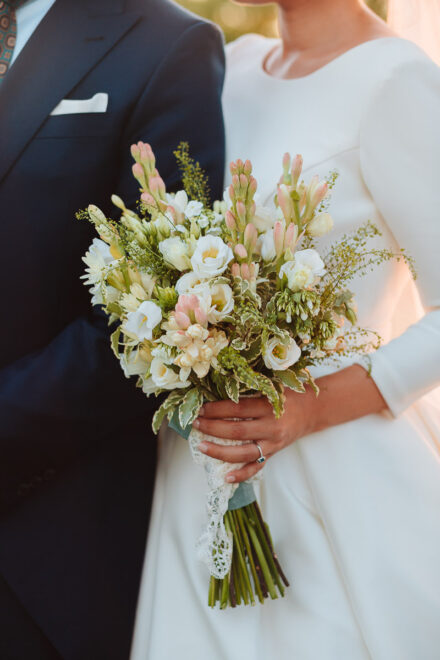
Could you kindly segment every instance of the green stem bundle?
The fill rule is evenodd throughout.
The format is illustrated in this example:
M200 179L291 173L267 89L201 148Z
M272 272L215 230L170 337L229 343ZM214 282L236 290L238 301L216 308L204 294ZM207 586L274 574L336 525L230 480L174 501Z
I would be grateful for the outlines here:
M242 604L255 604L257 598L261 604L265 598L275 599L284 596L285 589L289 584L282 570L274 550L268 527L264 521L257 501L241 508L227 511L224 519L226 528L233 540L233 549L231 569L228 575L222 579L211 577L209 589L208 601L209 607L214 607L219 603L221 609L228 607L235 607Z

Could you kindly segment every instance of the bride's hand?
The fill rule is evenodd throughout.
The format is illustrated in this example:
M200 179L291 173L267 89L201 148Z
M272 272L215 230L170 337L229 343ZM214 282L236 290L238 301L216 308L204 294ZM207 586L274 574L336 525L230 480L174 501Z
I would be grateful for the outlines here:
M205 404L194 426L202 432L215 437L247 442L248 444L233 446L224 446L205 441L199 445L199 449L208 456L232 463L247 463L242 468L229 473L226 478L229 482L242 482L254 476L264 465L255 461L261 455L255 443L259 444L264 456L268 458L301 437L312 431L311 423L316 397L311 390L303 394L298 394L290 390L286 390L285 412L279 420L274 417L272 407L266 398L244 398L237 404L227 400Z
M254 443L259 443L264 456L268 458L298 439L308 434L370 414L378 413L387 409L387 405L374 381L362 366L356 364L317 380L321 392L317 398L309 387L303 395L286 389L285 413L278 421L274 416L272 409L266 398L256 398L242 399L237 405L231 401L222 401L204 404L200 415L194 423L195 428L207 434L215 437L246 442L250 444L232 446L224 446L205 441L199 445L199 449L207 455L231 463L246 463L241 469L230 472L226 479L231 482L240 482L248 479L257 473L265 464L256 462L260 455L258 448ZM241 421L234 421L230 418L237 418Z

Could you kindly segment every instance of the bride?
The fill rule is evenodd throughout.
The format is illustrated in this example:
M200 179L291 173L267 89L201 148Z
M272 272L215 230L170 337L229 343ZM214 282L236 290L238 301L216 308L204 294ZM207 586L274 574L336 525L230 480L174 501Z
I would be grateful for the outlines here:
M259 496L281 561L292 584L285 598L255 606L222 611L207 608L207 573L195 557L194 544L203 523L204 475L194 466L185 442L170 430L162 432L159 469L132 654L132 660L272 660L434 660L440 656L440 565L440 414L434 389L440 382L440 263L437 252L440 241L440 71L416 45L399 37L357 0L278 0L280 41L247 34L229 47L224 103L229 160L251 158L263 203L273 195L272 182L279 177L283 152L303 153L306 179L337 169L339 174L330 209L336 223L333 239L371 219L383 231L378 247L404 248L416 259L418 295L408 287L409 275L404 265L390 262L354 285L361 324L379 331L385 344L371 357L371 376L363 364L346 363L317 371L321 395L287 393L286 414L276 421L265 399L207 404L195 424L202 431L218 437L258 442L268 460ZM259 451L255 444L222 447L204 442L204 453L232 463L246 461L245 467L228 474L237 483L257 473ZM409 328L403 331L394 322L403 312ZM244 418L239 423L226 420L232 417Z

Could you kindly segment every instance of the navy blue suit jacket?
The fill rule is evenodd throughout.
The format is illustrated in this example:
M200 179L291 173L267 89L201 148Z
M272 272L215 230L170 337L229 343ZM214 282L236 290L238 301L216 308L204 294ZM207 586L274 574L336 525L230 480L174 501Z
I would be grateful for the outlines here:
M180 141L188 140L193 154L209 175L213 198L221 195L224 160L224 142L220 100L224 69L222 41L217 29L165 0L56 0L0 86L0 280L1 284L0 377L0 575L63 658L75 660L126 659L128 655L147 528L155 465L155 440L150 429L154 401L146 399L124 376L109 349L107 321L91 310L88 294L79 279L83 266L81 259L94 233L91 226L74 218L75 211L92 203L111 213L110 195L117 192L129 205L134 203L138 190L131 173L130 144L141 139L150 143L157 154L158 167L170 190L179 184L179 176L172 153ZM49 116L62 99L88 99L99 91L109 94L107 113Z

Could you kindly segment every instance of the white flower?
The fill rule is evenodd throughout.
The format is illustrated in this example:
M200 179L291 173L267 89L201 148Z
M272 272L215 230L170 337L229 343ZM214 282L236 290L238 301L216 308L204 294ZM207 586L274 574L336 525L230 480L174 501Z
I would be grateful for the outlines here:
M142 380L142 391L148 396L151 394L156 394L158 393L160 388L157 386L151 377L147 378Z
M229 263L233 258L233 254L231 248L225 244L221 238L217 236L208 235L199 238L196 244L196 248L191 259L191 264L194 272L201 278L207 278L217 276L223 273L226 269Z
M257 244L261 254L262 258L265 262L269 262L274 260L276 256L276 252L275 248L274 239L273 229L270 229L260 236Z
M175 372L163 362L160 357L154 357L151 364L151 378L156 387L163 389L170 390L187 387L189 383L181 380L179 374Z
M230 286L224 283L213 284L209 289L211 300L211 308L208 313L208 321L214 324L221 321L233 311L234 307L234 301L233 292Z
M116 262L116 260L111 253L109 245L99 238L94 238L92 243L82 260L87 265L86 274L80 277L85 280L85 285L94 285L100 283L105 276L108 266Z
M138 349L130 352L128 356L122 354L120 358L120 363L126 377L127 379L131 376L137 375L141 375L145 374L148 370L150 366L150 361L146 359L146 355L142 351Z
M167 200L168 206L171 206L175 210L178 221L178 224L182 222L184 218L192 220L191 219L201 215L203 210L203 203L196 201L188 201L187 193L183 190L182 190L173 195L167 193Z
M301 351L299 347L293 339L291 339L288 345L281 344L278 338L271 338L266 344L263 355L264 362L267 368L278 371L285 370L297 362L301 355Z
M158 246L166 261L175 268L180 271L188 269L192 266L189 257L189 248L187 244L178 237L171 237L160 242Z
M127 319L123 329L125 333L141 342L146 339L151 340L152 338L152 330L162 321L162 313L160 307L151 301L145 301L138 307L137 311L131 312L127 315Z
M304 249L306 250L297 251L294 256L294 260L286 262L280 269L279 276L281 278L286 275L289 287L292 291L296 291L302 289L312 286L316 281L317 277L322 276L325 272L324 263L316 250L312 249Z
M185 294L192 291L194 289L199 285L203 283L204 279L199 277L196 273L192 272L188 272L181 276L177 281L175 285L175 289L179 295Z
M313 237L319 237L324 235L331 231L334 225L332 217L329 213L323 212L315 216L307 226L307 233Z

